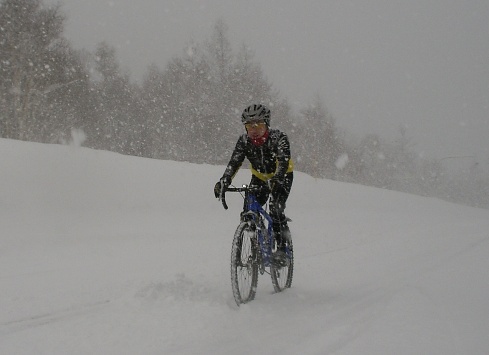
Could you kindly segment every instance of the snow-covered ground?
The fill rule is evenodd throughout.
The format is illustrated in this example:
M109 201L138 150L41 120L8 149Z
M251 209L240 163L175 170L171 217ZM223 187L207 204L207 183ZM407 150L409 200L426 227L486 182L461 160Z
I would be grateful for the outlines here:
M489 354L489 211L456 205L437 200L350 184L314 179L298 172L287 210L295 243L295 268L293 288L275 295L268 275L260 276L256 300L237 308L231 293L229 264L232 238L241 207L240 196L228 196L230 208L226 212L213 196L212 188L225 167L143 159L71 146L49 145L0 140L0 354L404 354ZM249 171L242 170L235 180L239 184L248 182Z

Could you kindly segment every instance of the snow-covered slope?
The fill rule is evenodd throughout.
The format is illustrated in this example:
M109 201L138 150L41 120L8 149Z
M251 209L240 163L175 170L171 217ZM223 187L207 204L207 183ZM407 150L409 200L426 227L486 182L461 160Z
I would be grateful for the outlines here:
M231 292L229 266L231 242L241 207L239 196L229 196L230 210L224 211L212 192L213 185L223 172L223 167L136 158L82 148L0 140L0 305L0 354L368 354L486 354L489 347L489 211L460 206L436 200L355 185L314 179L298 172L287 210L295 243L296 268L292 288L281 294L273 294L270 278L260 276L256 301L236 308ZM249 172L243 169L235 180L238 184L247 183Z

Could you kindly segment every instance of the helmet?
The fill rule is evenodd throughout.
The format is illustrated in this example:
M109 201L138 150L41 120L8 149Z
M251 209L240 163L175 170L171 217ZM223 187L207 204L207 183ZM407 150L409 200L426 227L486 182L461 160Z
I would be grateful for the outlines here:
M270 124L270 118L271 114L269 109L265 106L261 104L255 104L247 107L243 112L241 118L242 123L245 124L252 121L263 120L264 120L268 127Z

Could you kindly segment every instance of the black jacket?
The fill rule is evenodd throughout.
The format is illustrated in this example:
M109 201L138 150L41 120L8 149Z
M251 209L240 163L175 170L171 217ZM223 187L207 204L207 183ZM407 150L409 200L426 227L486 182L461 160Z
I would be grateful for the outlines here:
M290 145L287 135L279 130L270 128L267 140L262 146L254 146L247 134L243 134L239 138L223 176L231 180L241 166L246 157L250 162L252 167L252 173L260 179L265 181L274 176L279 180L283 180L286 173L293 171L293 165L291 160Z

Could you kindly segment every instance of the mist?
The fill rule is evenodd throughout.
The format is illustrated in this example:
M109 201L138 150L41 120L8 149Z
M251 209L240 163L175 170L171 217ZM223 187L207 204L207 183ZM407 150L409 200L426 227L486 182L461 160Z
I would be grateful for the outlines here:
M314 176L354 182L438 197L484 207L478 196L486 194L489 154L486 138L489 133L489 81L488 6L484 1L455 2L417 1L406 3L401 1L345 2L248 1L230 4L224 1L145 1L136 3L128 1L48 1L43 4L61 4L60 10L66 17L62 34L73 48L91 59L85 63L92 80L98 74L93 59L102 42L106 43L108 52L112 51L117 73L126 93L129 87L142 87L152 68L162 75L174 59L186 59L194 45L203 48L212 38L217 22L222 21L227 26L226 35L233 58L239 59L245 46L253 62L261 71L261 77L277 94L253 92L253 99L277 105L272 110L275 125L290 129L289 134L296 137L296 151L304 171ZM70 118L68 122L44 123L39 127L39 112L23 129L37 134L20 134L21 139L52 142L66 141L73 129L83 128L87 136L85 146L156 158L223 163L228 154L239 128L232 125L226 129L222 152L207 150L215 158L191 156L192 147L175 145L167 135L167 149L155 148L167 123L153 120L144 126L155 134L148 140L123 114L137 118L141 127L143 114L135 108L139 104L133 103L129 109L123 109L119 103L129 101L121 95L110 110L107 103L72 102L69 110L45 112L45 116ZM303 112L319 111L326 122L334 122L334 143L327 142L324 137L312 137L327 148L320 162L311 162L311 147L298 147L315 128ZM242 95L233 102L216 102L216 114L228 120L237 119L240 111L249 103L249 96ZM364 170L361 177L345 170L360 166ZM95 106L99 109L80 114L81 109ZM106 128L115 121L122 122L121 127ZM141 151L143 144L154 146L150 150ZM93 91L93 82L89 81L86 88ZM419 187L420 180L431 186ZM361 164L354 167L355 156ZM310 168L314 163L323 169ZM409 173L400 168L409 166ZM95 117L97 123L86 121ZM81 96L80 91L70 99Z
M188 42L205 40L218 18L228 22L231 43L236 50L244 43L252 48L270 81L295 108L301 108L311 102L316 94L320 95L340 126L355 134L377 133L393 141L402 125L413 136L418 152L434 158L474 155L480 164L488 165L489 147L485 142L489 132L489 47L488 38L489 4L485 1L401 1L397 0L353 1L238 1L230 3L225 1L144 1L136 3L129 1L63 0L63 9L68 15L66 34L76 47L93 49L99 41L106 40L116 47L123 67L130 70L134 79L141 79L149 64L154 63L162 67L175 55L180 55Z

